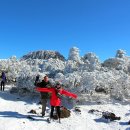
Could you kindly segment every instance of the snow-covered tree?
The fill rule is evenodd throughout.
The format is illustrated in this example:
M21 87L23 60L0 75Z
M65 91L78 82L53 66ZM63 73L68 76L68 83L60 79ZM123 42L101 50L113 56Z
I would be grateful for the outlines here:
M83 58L82 58L84 62L84 69L88 69L87 70L89 69L89 71L94 71L96 69L100 69L101 68L101 64L98 57L97 57L95 53L90 52L86 54L85 54Z
M80 65L80 63L72 60L69 60L65 62L64 74L65 73L73 73L73 72L78 70Z
M118 50L115 58L110 58L104 61L103 66L109 68L109 69L113 69L113 68L117 70L122 70L126 73L130 74L130 61L129 57L124 55L125 53L126 55L126 52L122 50Z
M76 47L74 47L70 49L68 60L77 61L75 62L80 62L81 59L79 55L79 49Z
M66 61L55 58L47 58L47 56L49 56L42 52L33 54L27 58L28 57L19 60L14 56L8 59L0 60L0 72L5 71L7 76L8 81L15 81L18 89L26 88L28 90L32 92L34 91L34 82L37 74L41 75L40 76L40 81L47 74L49 75L49 79L54 83L58 81L62 83L64 88L77 94L78 94L78 98L83 102L81 103L88 101L92 101L107 100L112 99L125 100L130 98L130 61L129 56L126 56L124 51L122 50L118 50L116 56L117 57L107 59L101 64L98 58L93 52L85 54L81 59L79 56L79 49L75 47L74 47L70 49L69 60ZM47 59L39 59L35 57L40 57L44 56L45 58L45 54Z
M124 57L126 53L125 50L119 49L118 51L117 49L116 57L119 58L123 58Z

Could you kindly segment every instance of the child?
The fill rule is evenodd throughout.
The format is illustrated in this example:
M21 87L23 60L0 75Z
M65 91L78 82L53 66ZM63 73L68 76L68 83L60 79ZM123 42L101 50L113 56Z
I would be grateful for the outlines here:
M60 105L61 101L60 97L62 94L68 96L69 96L76 99L77 97L77 95L69 92L63 89L62 88L60 84L58 82L55 87L51 88L41 88L37 87L36 90L40 92L50 92L51 93L51 97L50 101L51 109L50 118L54 118L53 117L54 108L56 108L57 116L58 114L59 121L60 123Z

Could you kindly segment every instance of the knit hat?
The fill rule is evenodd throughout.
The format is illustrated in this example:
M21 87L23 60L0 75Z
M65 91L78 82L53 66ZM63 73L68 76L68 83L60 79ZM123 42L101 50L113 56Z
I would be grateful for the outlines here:
M59 89L61 88L61 85L58 81L55 86L58 90Z

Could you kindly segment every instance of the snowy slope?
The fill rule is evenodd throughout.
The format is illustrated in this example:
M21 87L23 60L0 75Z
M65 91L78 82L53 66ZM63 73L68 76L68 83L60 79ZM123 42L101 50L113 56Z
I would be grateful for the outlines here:
M81 112L81 114L77 113L72 109L71 110L71 117L65 119L61 119L61 123L58 123L58 121L52 121L50 124L46 121L49 116L50 109L48 106L46 113L46 115L43 119L40 114L41 110L41 105L37 104L38 99L30 97L18 97L20 96L10 94L7 90L4 92L0 92L0 130L107 130L130 130L130 126L126 123L129 121L130 117L130 106L129 104L123 105L119 104L119 103L103 105L92 105L92 104L80 106ZM101 118L101 113L91 114L87 112L90 110L94 109L102 111L107 111L114 112L116 115L121 117L121 120L117 121L110 122L106 120ZM38 114L32 114L28 113L31 109L35 109ZM26 117L31 114L31 117L35 118L35 120L31 120Z

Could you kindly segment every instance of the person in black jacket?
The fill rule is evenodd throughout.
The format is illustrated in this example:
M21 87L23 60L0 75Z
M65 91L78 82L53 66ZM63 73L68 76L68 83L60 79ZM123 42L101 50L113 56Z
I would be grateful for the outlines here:
M39 81L40 76L39 73L36 77L34 85L35 85L36 87L37 83L39 83L40 79Z
M42 110L42 117L45 115L46 107L48 99L50 99L50 94L49 93L41 92L41 96ZM39 83L35 82L35 86L43 88L50 88L51 86L51 84L49 80L48 76L45 76L43 80L41 80L43 81ZM39 77L35 77L37 78ZM37 79L37 80L38 80L39 79Z
M1 79L1 91L4 91L6 79L6 76L4 72L2 72L1 77L2 81Z

